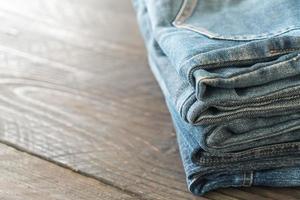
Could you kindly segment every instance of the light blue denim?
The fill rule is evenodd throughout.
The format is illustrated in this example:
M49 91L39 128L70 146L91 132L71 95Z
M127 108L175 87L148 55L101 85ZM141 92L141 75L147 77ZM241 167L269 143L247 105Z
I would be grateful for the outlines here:
M272 116L282 112L290 113L299 108L299 94L300 64L299 60L300 40L300 20L300 2L296 0L280 0L272 1L248 0L241 1L229 0L224 1L192 0L141 0L135 2L139 10L146 9L153 35L156 41L182 79L188 81L192 87L184 86L173 92L176 108L183 118L187 121L194 124L206 124L227 121L242 117ZM245 30L241 29L240 24L246 26ZM224 19L218 21L208 20L208 19ZM247 9L254 6L256 9ZM241 30L236 32L228 30ZM274 25L275 21L279 24Z
M189 189L194 193L200 195L215 188L234 186L266 185L271 186L296 186L300 185L299 155L300 151L300 122L298 110L300 106L299 92L300 86L300 57L299 16L300 1L292 0L261 1L251 0L238 1L230 0L219 1L215 0L135 0L134 4L137 11L138 19L149 54L149 62L154 74L157 79L164 94L175 126L181 155L185 169ZM276 26L271 20L276 16Z

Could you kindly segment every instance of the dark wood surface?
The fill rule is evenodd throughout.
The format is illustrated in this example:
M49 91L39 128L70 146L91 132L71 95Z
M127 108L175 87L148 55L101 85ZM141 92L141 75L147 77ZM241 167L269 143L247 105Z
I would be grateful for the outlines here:
M136 198L119 190L91 178L86 177L67 169L65 169L54 164L29 155L2 144L0 144L0 200L22 200L26 199L35 200L86 200L96 199L111 200L136 199Z
M176 138L161 92L148 66L145 49L137 26L134 12L130 0L50 0L10 0L0 2L0 19L2 23L0 28L0 137L0 153L5 155L0 162L1 177L10 176L0 180L0 199L38 199L35 195L41 193L47 195L48 199L184 199L219 199L226 200L249 199L300 199L300 190L293 188L282 189L260 187L262 188L221 189L210 193L203 197L194 197L186 188L185 178L177 147ZM16 194L19 198L13 198L12 194ZM12 189L11 184L18 185Z

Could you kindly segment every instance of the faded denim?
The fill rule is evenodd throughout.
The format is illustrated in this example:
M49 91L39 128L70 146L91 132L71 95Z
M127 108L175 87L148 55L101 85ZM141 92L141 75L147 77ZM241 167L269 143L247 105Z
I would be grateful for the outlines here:
M243 116L265 116L276 115L283 110L290 113L294 111L296 104L299 109L299 79L300 65L298 52L300 48L299 29L300 24L299 20L300 16L299 12L300 4L299 0L286 0L266 1L262 3L258 0L234 1L227 1L167 0L139 0L136 5L146 7L153 35L156 41L182 79L186 80L192 85L191 89L182 88L173 93L176 97L175 104L182 117L190 123L199 124L228 121ZM224 21L215 24L210 20L206 20L211 16L216 17L221 14L226 15L236 21L240 18L240 12L234 13L238 16L231 16L227 10L235 6L237 10L244 6L257 7L246 17L251 25L250 16L259 16L260 24L263 18L270 20L280 18L279 14L283 16L290 15L288 19L283 20L275 27L269 25L270 29L258 31L257 35L250 33L237 34L233 36L225 33L218 37L214 34L203 34L201 30L205 29L201 25L202 14L204 17L203 22L210 21L212 28L226 26ZM277 14L266 12L260 13L263 9L269 11L268 7L272 7L275 11L279 10ZM200 13L202 6L211 9ZM240 30L240 27L229 26ZM293 79L284 80L289 77L293 77ZM186 19L181 16L190 16ZM291 104L290 99L295 100ZM239 24L245 23L242 20ZM194 12L190 11L194 7Z
M194 194L202 194L210 190L221 187L259 185L282 186L294 186L299 185L300 134L297 134L300 128L300 120L298 110L300 106L300 52L300 1L294 0L261 1L255 0L234 1L230 0L223 1L171 0L135 0L134 4L137 11L139 23L148 49L150 65L163 91L176 129L181 155L187 176L189 188Z

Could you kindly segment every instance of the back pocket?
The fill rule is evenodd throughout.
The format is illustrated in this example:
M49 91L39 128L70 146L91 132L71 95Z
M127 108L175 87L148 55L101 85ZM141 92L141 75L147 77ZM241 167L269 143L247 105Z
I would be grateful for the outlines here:
M183 3L179 12L173 22L173 25L178 28L184 28L198 32L210 38L230 40L254 40L267 38L285 33L294 30L300 29L300 0L183 0Z

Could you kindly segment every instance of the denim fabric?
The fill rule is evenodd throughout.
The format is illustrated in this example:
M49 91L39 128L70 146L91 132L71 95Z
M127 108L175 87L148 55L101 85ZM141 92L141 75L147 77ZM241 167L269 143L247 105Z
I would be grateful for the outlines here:
M291 151L295 154L288 154L275 157L262 157L259 155L251 154L250 159L230 161L231 162L227 164L228 158L224 159L227 161L215 162L212 161L208 166L207 163L203 164L200 160L204 152L197 140L193 137L194 127L184 122L179 116L172 105L169 102L168 104L176 130L178 143L180 148L180 152L186 174L188 189L196 195L202 195L214 189L228 187L248 187L253 185L260 186L286 187L291 186L300 186L300 159L299 152L300 142L294 142L295 151ZM278 146L277 148L271 148L268 150L279 152ZM242 158L247 157L243 155Z
M247 150L237 153L237 155L226 155L216 154L215 156L205 152L201 145L201 139L196 137L201 132L201 126L194 126L189 124L182 120L172 103L166 98L168 107L170 111L175 127L181 156L183 163L187 179L188 189L196 195L202 195L209 191L222 187L238 187L255 185L274 186L283 187L300 185L300 150L300 142L294 142L265 146L262 148ZM158 60L153 60L149 55L149 60L152 68L158 80L162 80L160 74L168 74L167 65L165 58L157 56ZM164 82L159 82L162 88L167 89ZM272 156L268 156L265 152L271 152ZM155 61L165 61L160 64ZM272 155L273 152L278 155Z
M281 112L292 113L295 109L299 109L299 74L300 70L299 53L300 47L299 28L300 2L296 0L280 0L261 3L257 0L233 1L227 1L167 0L141 0L136 3L138 7L147 9L147 14L151 24L152 34L162 50L168 57L172 65L181 77L189 82L192 87L191 91L183 87L172 95L176 95L175 104L182 117L190 123L203 124L227 121L244 116L252 117L277 115ZM242 28L235 26L246 22L239 20L244 7L252 5L256 8L241 19L247 18L247 29L242 33L233 36L222 32L224 25L228 31ZM226 21L216 22L207 19L211 17L216 18L225 16L227 20L232 19L237 23L226 24ZM290 16L274 26L272 19L286 16ZM248 29L255 30L256 34L252 32L247 33ZM267 30L261 21L269 25ZM207 34L221 30L221 33ZM265 13L270 10L276 11L276 13L271 12ZM201 12L205 8L207 12ZM254 21L260 20L258 24ZM262 15L261 10L265 10ZM284 80L289 77L294 78ZM232 8L235 12L231 13ZM266 18L269 20L261 20Z
M175 126L182 159L187 177L188 186L193 193L201 195L208 191L221 187L258 185L281 186L293 186L300 185L299 177L300 173L300 137L298 133L300 128L300 115L298 111L300 107L300 20L300 2L296 0L282 0L263 2L256 0L233 1L187 0L134 0L139 22L149 55L150 66L163 92ZM276 26L272 19L276 17ZM251 6L256 8L249 11Z

